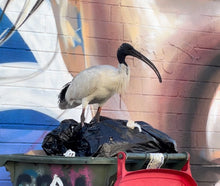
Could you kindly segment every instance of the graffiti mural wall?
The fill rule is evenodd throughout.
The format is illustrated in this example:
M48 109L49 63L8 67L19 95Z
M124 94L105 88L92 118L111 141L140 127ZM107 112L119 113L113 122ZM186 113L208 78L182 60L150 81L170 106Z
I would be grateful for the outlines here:
M112 118L123 119L142 120L167 133L176 140L180 151L187 151L191 153L193 175L200 185L218 185L220 178L220 146L218 142L220 138L220 48L220 3L215 0L194 0L189 1L153 0L149 1L133 0L111 0L107 1L97 0L2 0L0 4L0 123L0 154L25 153L31 150L40 150L43 137L64 119L71 118L79 120L81 107L65 111L58 109L57 97L63 85L71 80L78 72L92 65L105 64L117 66L116 51L122 42L128 42L154 62L162 75L163 83L159 84L155 75L148 67L132 58L128 58L127 61L131 69L131 78L129 88L124 94L113 96L104 106L102 114ZM10 185L9 176L5 169L0 168L0 185ZM87 109L86 118L88 122L96 110L95 106Z

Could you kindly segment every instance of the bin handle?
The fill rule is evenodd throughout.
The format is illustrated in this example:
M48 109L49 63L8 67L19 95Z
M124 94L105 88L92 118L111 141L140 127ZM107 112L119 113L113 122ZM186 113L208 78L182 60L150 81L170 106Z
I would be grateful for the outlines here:
M140 156L135 156L135 153L131 153L119 152L117 156L117 165L118 163L117 170L117 177L124 177L127 173L126 166L125 168L126 160L127 159L143 159L145 157L146 159L149 155L150 154L142 153L138 155ZM182 159L185 155L185 159L187 156L187 161L183 167L182 167L181 171L191 176L192 176L190 166L190 154L186 152L185 153L181 153L183 156L176 159ZM169 155L172 156L172 154L169 154L165 153L165 159L171 158L169 156Z
M163 153L164 157L165 160L169 159L182 160L188 160L189 158L189 153L185 152L181 152L183 153L179 153L178 152L178 156L176 156L177 153ZM142 159L150 159L150 153L126 153L125 151L126 159L137 159L135 160Z

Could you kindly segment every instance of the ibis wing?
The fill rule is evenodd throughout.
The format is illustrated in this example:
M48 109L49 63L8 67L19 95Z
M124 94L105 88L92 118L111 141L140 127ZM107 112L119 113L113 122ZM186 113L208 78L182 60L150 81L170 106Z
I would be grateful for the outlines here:
M81 72L74 78L69 87L66 94L66 99L69 100L81 101L82 99L91 95L101 86L102 76L105 73L103 68L99 68L103 66L96 66L94 67L88 68Z

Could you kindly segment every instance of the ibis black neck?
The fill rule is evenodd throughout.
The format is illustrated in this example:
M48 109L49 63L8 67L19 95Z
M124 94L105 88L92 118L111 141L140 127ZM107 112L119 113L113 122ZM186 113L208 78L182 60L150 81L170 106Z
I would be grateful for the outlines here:
M119 64L125 64L123 65L128 66L125 60L125 57L118 57L118 60Z
M124 54L126 53L122 50L120 48L117 52L117 57L119 64L123 64L127 66L128 66L126 62L125 63L125 59L127 55L128 54Z

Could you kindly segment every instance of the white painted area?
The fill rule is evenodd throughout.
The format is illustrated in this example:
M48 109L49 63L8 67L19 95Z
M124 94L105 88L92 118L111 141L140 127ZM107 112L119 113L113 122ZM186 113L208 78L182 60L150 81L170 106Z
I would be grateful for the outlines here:
M220 181L219 181L214 185L216 186L220 186Z
M220 127L219 123L220 115L219 116L220 110L220 85L219 85L213 98L212 103L210 107L206 128L206 137L208 149L207 150L207 156L210 161L213 161L218 158L219 160L220 158L220 157L216 157L217 154L220 155L220 152L217 152L217 150L213 150L220 148L220 144L218 143L220 134Z

